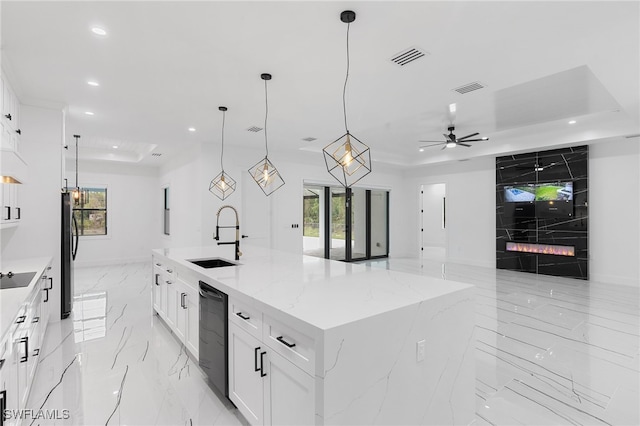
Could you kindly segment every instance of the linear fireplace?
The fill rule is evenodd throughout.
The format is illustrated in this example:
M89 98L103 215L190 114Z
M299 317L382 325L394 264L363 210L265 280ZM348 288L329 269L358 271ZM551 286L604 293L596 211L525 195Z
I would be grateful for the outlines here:
M553 255L564 256L575 256L575 246L569 246L544 244L513 242L506 242L506 251Z

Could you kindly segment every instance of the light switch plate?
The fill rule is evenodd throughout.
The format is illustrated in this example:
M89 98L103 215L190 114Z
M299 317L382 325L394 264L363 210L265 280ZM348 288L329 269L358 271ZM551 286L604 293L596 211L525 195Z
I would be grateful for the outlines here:
M417 342L416 345L416 361L419 362L424 361L425 357L425 341L424 339L422 340Z

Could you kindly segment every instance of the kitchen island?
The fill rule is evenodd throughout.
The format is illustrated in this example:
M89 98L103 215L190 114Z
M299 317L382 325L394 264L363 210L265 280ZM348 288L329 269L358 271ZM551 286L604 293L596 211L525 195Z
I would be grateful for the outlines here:
M232 259L229 248L213 246L153 250L153 304L156 311L197 359L199 344L208 344L198 338L198 282L202 281L228 295L228 313L229 397L251 424L439 424L468 424L473 420L475 411L474 322L474 288L466 284L288 253L256 247L243 247L244 254L237 265L208 269L192 264L190 260L216 258Z

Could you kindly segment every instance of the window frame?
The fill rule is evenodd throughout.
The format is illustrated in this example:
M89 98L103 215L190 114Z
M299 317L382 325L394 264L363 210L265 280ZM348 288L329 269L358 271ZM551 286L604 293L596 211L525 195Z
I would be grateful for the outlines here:
M92 190L104 190L104 208L86 208L83 206L75 206L72 200L72 213L75 217L75 211L79 212L80 220L78 220L78 225L79 237L106 238L110 238L109 229L109 195L108 186L103 184L89 184L80 188L81 193L85 190L89 191ZM89 212L94 211L104 212L104 233L98 234L84 234L84 212Z

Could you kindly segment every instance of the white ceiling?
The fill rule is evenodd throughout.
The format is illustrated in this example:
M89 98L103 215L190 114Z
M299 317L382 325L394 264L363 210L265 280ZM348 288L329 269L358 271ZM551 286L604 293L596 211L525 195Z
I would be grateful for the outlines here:
M181 2L56 2L2 1L2 66L24 104L68 107L68 143L73 144L72 134L82 134L81 145L92 157L150 165L162 162L197 142L220 144L221 104L228 107L225 140L232 156L234 148L263 150L264 134L247 132L250 126L264 127L264 84L259 75L265 71L274 75L269 84L269 153L308 151L321 162L320 149L344 133L341 96L344 79L346 25L339 20L340 11L352 8L358 15L350 30L351 68L347 99L350 132L370 146L374 160L391 164L416 165L591 141L640 133L640 49L639 2L586 1L530 2L400 2L396 1L300 2ZM475 132L491 138L468 149L418 151L419 140L442 139L449 121L446 113L449 103L457 103L456 130L458 137ZM416 46L430 54L402 68L389 61L397 52ZM451 89L476 81L487 87L462 95ZM577 81L570 72L586 73L591 77L567 90L559 85ZM99 25L109 32L104 38L94 35L89 29ZM98 80L100 87L88 87L87 80ZM550 93L545 102L535 93ZM151 157L151 151L165 154L161 157ZM518 124L514 128L504 124L505 120ZM571 117L578 123L566 124Z

